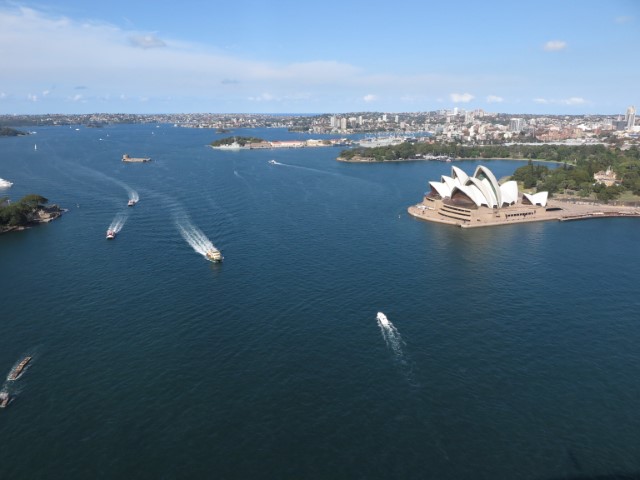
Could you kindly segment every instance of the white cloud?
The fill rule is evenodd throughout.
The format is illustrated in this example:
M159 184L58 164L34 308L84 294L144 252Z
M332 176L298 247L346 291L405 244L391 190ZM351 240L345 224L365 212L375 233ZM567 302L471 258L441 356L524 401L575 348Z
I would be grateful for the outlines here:
M542 104L571 105L571 106L576 105L582 105L588 103L585 99L581 97L570 97L565 99L553 99L537 98L533 99L534 103Z
M635 19L631 16L619 16L615 18L615 22L619 24L623 24L632 22Z
M248 100L253 101L259 102L268 101L266 102L277 100L274 95L273 95L269 93L263 93L263 94L256 96L252 96L248 97Z
M569 97L571 98L561 100L560 103L567 105L581 105L585 103L586 103L585 99L580 97Z
M77 94L70 98L71 101L76 102L81 101L83 99L83 95L81 94Z
M146 35L129 35L128 39L130 44L135 47L146 49L153 48L159 48L168 46L164 41L154 35L148 34Z
M451 101L455 103L467 103L469 102L475 98L472 94L468 93L458 94L460 93L451 93L450 96Z
M0 99L3 99L7 97L7 94L4 92L0 92Z
M487 103L502 103L504 100L504 98L499 96L493 95L488 95L486 99Z
M30 93L27 95L27 99L32 102L37 102L38 100L38 96Z
M563 50L567 47L567 43L565 41L557 40L552 40L545 43L544 48L545 51L558 51Z
M377 96L373 94L368 94L364 96L363 99L366 103L369 103L377 100Z

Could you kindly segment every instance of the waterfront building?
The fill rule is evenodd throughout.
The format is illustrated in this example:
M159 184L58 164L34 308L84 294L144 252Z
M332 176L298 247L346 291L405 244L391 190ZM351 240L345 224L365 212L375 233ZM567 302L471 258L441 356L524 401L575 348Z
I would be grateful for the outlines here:
M422 203L410 208L410 212L421 219L469 227L523 221L542 220L545 216L548 196L548 192L539 192L535 194L524 193L521 199L519 197L517 181L508 181L500 185L491 170L480 164L471 177L458 167L453 165L450 176L443 175L439 181L429 181L430 190L425 196Z

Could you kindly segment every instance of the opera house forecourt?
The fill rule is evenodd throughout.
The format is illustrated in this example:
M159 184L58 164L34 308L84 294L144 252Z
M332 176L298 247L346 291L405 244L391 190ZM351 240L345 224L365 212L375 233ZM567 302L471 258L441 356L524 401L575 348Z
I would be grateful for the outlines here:
M548 192L540 192L533 194L523 193L520 198L517 181L508 181L500 185L494 175L487 167L479 165L471 177L457 166L452 167L451 176L443 175L440 181L429 181L430 190L419 204L411 206L408 210L411 215L424 220L455 225L466 228L501 225L524 222L552 220L571 220L617 216L640 216L639 208L604 205L591 205L548 201Z

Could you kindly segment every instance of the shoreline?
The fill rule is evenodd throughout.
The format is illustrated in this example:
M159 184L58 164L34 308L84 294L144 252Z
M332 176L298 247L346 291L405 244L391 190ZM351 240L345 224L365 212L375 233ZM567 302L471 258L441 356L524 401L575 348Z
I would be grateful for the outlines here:
M527 213L521 217L515 216L504 218L495 216L483 218L479 223L473 223L469 220L462 220L444 217L436 210L422 202L408 207L407 211L411 216L420 220L456 226L462 228L476 228L491 227L545 221L558 221L562 222L592 219L621 217L628 218L640 218L640 208L627 206L615 206L603 204L586 204L571 202L564 202L556 200L550 200L546 207L530 206L511 207L511 212L526 209Z
M445 161L417 158L386 160L376 160L372 157L363 157L356 155L350 159L346 159L340 156L336 158L337 161L345 163L392 163L415 162L427 162L450 163L461 161L495 161L499 160L514 161L528 161L537 162L563 164L567 162L563 161L540 159L518 158L508 157L510 158L494 158L472 157L458 157L445 162Z
M12 232L23 231L39 225L48 223L62 216L62 214L69 210L61 208L58 205L54 204L53 205L41 208L34 212L35 217L26 224L22 225L8 226L0 226L0 234Z

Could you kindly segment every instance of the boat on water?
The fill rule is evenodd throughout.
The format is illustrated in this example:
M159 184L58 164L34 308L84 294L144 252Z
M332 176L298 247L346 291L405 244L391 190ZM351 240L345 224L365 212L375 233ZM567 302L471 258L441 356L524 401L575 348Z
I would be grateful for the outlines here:
M223 258L220 251L214 248L209 250L205 253L205 257L210 261L216 263L220 262L224 259Z
M129 200L127 205L130 207L136 206L135 205L137 202L135 200L131 199Z
M108 230L106 235L106 239L114 239L116 236L116 232L113 230Z
M27 356L13 369L12 370L7 377L7 380L12 381L16 380L21 376L28 364L31 360L32 358L31 356Z
M268 163L272 165L274 165L278 163L273 159L271 160L269 160Z
M0 408L4 408L8 405L10 398L8 392L3 391L1 392L0 393Z
M8 188L12 186L13 184L13 183L7 180L0 178L0 188Z

